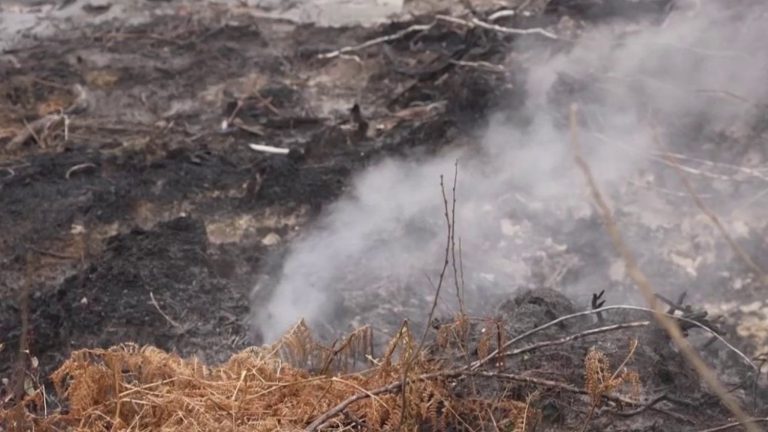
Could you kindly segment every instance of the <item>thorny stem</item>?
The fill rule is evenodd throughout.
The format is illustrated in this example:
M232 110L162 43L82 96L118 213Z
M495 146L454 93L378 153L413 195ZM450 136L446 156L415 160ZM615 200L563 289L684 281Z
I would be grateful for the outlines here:
M719 398L748 432L760 432L749 420L749 417L721 384L715 374L706 364L684 337L680 328L676 322L663 312L649 280L640 269L636 259L625 244L618 227L586 161L582 156L578 138L578 125L577 121L578 105L572 104L570 111L571 142L574 152L574 160L586 180L593 199L615 248L624 260L628 275L636 285L650 307L654 311L656 319L667 332L676 346L697 372L702 379Z

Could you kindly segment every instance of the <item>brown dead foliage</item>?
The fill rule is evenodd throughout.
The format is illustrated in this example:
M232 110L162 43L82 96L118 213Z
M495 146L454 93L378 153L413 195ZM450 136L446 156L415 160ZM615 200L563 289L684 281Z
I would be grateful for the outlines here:
M315 342L304 323L300 322L275 344L247 349L235 355L222 365L209 367L194 359L185 359L153 347L125 344L106 349L77 350L51 377L55 390L68 409L57 412L42 413L44 395L42 389L30 394L20 407L0 412L0 423L8 425L8 430L138 431L241 430L257 431L332 430L352 429L386 430L399 426L403 405L399 392L405 359L411 358L416 344L406 324L394 338L381 358L373 360L369 351L371 334L368 328L359 329L329 348ZM493 411L502 414L514 431L528 431L537 414L529 401L460 399L451 394L450 375L441 374L439 365L423 356L415 356L409 372L409 383L406 389L407 412L403 426L407 431L419 427L440 430L473 422L478 413ZM337 413L333 410L355 395L361 396ZM370 367L361 370L363 363Z

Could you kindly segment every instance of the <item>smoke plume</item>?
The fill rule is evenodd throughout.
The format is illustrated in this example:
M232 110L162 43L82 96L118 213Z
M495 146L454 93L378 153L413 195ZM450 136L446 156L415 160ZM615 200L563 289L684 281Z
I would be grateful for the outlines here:
M449 150L427 160L388 159L357 175L348 194L332 205L291 247L276 278L274 293L267 305L254 305L254 324L269 342L301 318L319 327L374 322L384 328L404 318L418 319L411 311L424 316L435 290L426 276L434 283L442 265L446 236L445 219L439 180L443 174L450 202L455 161L459 163L456 195L456 237L461 239L463 283L468 307L477 309L501 295L508 297L521 287L550 286L568 293L578 304L587 305L590 293L622 284L622 275L592 207L570 153L566 112L572 101L582 107L582 145L592 169L611 200L633 248L649 251L665 247L669 239L654 237L654 230L680 223L685 195L656 155L666 150L730 164L761 163L763 156L750 151L724 152L722 142L755 142L759 108L766 100L768 53L763 46L768 39L767 6L747 6L747 2L708 1L671 13L662 24L604 24L585 31L571 50L554 52L532 40L521 40L515 52L526 66L526 107L515 115L527 118L513 126L505 118L490 118L480 146ZM714 184L707 202L726 212L739 199L725 186ZM446 280L439 308L443 314L457 310L452 269ZM645 268L657 281L686 271ZM659 148L651 138L653 129L660 131L665 148ZM691 243L682 235L674 241Z

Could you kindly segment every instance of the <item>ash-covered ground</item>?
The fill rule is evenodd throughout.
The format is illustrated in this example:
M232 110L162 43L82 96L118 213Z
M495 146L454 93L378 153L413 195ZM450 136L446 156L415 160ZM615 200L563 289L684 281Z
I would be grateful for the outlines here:
M407 320L419 335L426 323L444 258L446 230L441 174L451 209L456 165L455 238L460 244L459 268L447 272L437 310L437 322L447 322L459 311L454 287L460 284L467 309L479 321L500 316L514 335L568 312L589 308L593 293L604 291L607 304L642 304L607 236L569 149L568 107L581 106L580 138L589 163L608 197L625 239L660 294L675 301L685 291L687 305L720 316L723 335L753 359L763 353L768 334L766 217L766 56L761 50L767 8L759 2L739 0L731 7L667 1L490 1L458 2L377 2L377 8L304 2L77 1L71 2L11 2L0 5L0 227L0 296L0 375L10 379L26 319L25 344L45 376L75 349L135 341L215 363L250 345L270 342L302 317L327 340L360 325L371 325L381 345ZM639 367L666 366L648 377L649 393L671 388L664 412L626 420L636 430L694 430L727 422L727 413L707 393L664 339L640 334ZM563 375L576 379L592 339L509 366L527 369L545 363L569 370ZM751 377L735 354L715 342L702 351L728 384L737 385ZM626 349L625 334L602 342L619 361ZM764 390L737 390L764 414ZM568 336L593 322L560 326L550 337ZM255 152L249 143L291 149L288 155ZM744 254L734 250L706 212L712 212ZM679 178L681 170L697 192L706 210L698 206ZM647 316L611 311L609 322L622 322ZM541 30L510 35L492 26ZM548 394L559 412L567 410L565 399ZM357 45L379 37L390 38L365 48ZM342 47L358 47L339 54L322 56ZM350 16L326 12L343 6Z

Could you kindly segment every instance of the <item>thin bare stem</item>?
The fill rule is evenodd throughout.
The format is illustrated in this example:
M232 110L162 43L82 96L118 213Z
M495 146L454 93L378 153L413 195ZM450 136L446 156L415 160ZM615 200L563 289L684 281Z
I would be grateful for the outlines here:
M453 224L450 216L448 202L444 182L444 178L441 174L440 179L440 184L444 207L447 230L447 235L443 266L440 273L432 304L421 339L417 348L407 360L403 370L403 375L401 383L402 389L401 393L402 397L402 406L401 415L399 421L399 425L401 428L404 422L407 410L407 399L406 392L408 376L412 365L419 355L425 344L431 323L438 303L446 272L449 264L450 254L453 236Z
M451 258L453 270L454 281L456 292L457 300L459 304L460 312L462 316L465 314L464 301L462 293L457 265L456 244L455 238L456 224L456 190L458 174L458 159L454 166L454 175L452 193L452 203L450 225Z

